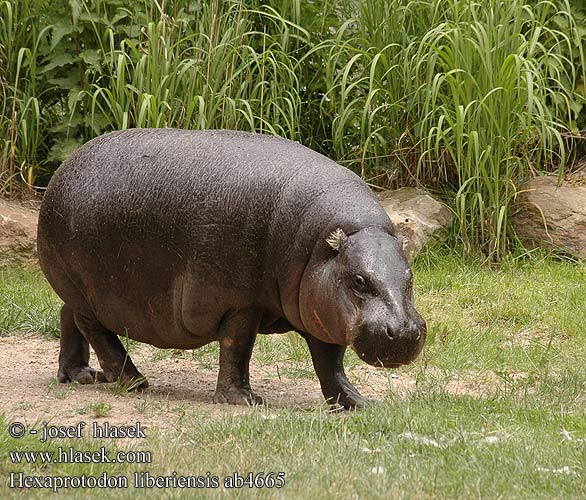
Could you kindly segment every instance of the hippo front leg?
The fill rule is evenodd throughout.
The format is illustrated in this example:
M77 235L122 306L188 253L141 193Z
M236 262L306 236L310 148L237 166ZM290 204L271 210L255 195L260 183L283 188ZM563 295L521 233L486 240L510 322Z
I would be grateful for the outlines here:
M351 409L364 407L373 403L373 401L363 397L347 378L344 370L343 359L346 348L347 347L323 342L308 334L302 333L308 344L310 351L314 367L321 385L322 392L327 402L334 407L339 405L346 409Z
M249 364L256 335L260 322L260 316L255 310L244 310L231 313L223 319L220 328L220 365L216 390L213 401L217 403L244 404L250 405L263 404L263 399L259 396L255 395L250 386L249 379Z

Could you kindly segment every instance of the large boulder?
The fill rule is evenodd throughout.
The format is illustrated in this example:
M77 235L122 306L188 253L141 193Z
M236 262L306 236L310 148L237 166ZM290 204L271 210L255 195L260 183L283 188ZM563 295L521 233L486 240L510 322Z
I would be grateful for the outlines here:
M453 214L447 206L439 202L426 192L416 188L402 188L397 190L382 192L379 196L379 201L396 227L404 242L404 250L408 259L412 260L417 253L431 241L442 241L448 236L453 220Z
M24 201L8 200L0 198L0 260L5 261L16 261L23 262L34 261L36 258L36 240L38 209L38 202L34 201Z
M513 219L515 232L526 247L531 248L539 247L558 250L575 256L579 258L586 258L586 176L577 174L567 177L558 186L558 177L550 175L532 178L525 186L521 198L520 209Z

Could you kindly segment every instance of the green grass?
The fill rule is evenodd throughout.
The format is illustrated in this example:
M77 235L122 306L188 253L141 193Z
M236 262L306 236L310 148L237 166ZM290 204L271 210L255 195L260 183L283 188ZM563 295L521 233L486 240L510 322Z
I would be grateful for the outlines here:
M7 435L8 420L0 421L0 475L3 481L12 470L34 475L101 474L132 476L136 470L154 475L204 475L208 472L221 478L235 472L285 472L286 486L279 490L244 490L230 492L238 497L395 498L577 498L586 496L586 332L584 308L586 301L586 264L536 256L491 267L473 263L464 265L455 254L426 254L415 262L416 304L428 323L429 339L420 362L399 371L416 381L413 390L402 396L391 388L382 404L362 411L344 414L329 414L323 405L311 410L252 410L243 415L222 417L181 405L171 410L182 418L174 431L149 429L147 440L117 445L115 441L66 440L42 444L29 435L17 441ZM38 271L2 269L0 289L0 310L3 332L14 335L35 330L54 336L58 305ZM12 465L8 459L9 449L55 449L59 445L94 450L102 446L112 450L151 450L154 462L143 465ZM305 346L294 334L258 337L254 355L257 364L279 364L289 377L311 377L311 367ZM215 370L217 366L217 348L213 345L193 353L196 362ZM98 399L77 410L81 418L108 414L110 409ZM134 498L135 489L84 491L94 497ZM194 491L174 489L150 491L155 497L192 498ZM136 403L145 412L166 411L162 402ZM225 497L222 488L195 492L205 498ZM347 367L362 364L352 352L347 357ZM162 357L182 355L180 351L160 351ZM15 494L2 484L2 496ZM38 491L30 491L33 498L44 496Z
M96 418L102 418L106 417L110 415L111 408L111 404L103 402L98 402L96 403L91 403L88 405L81 407L77 410L80 415L88 415L92 416Z
M538 258L527 262L510 262L494 268L471 264L463 266L456 257L450 257L440 265L424 264L417 274L420 284L419 307L423 317L430 318L430 335L426 355L444 368L469 369L489 369L515 367L519 371L533 370L562 362L570 364L572 356L578 355L586 359L586 333L584 309L586 298L586 265ZM438 337L444 329L447 337L443 344ZM467 356L468 349L485 355Z
M0 336L15 332L22 333L42 332L44 334L57 337L59 333L59 312L61 305L60 301L50 288L43 275L40 271L26 269L19 267L0 267Z
M347 415L330 415L319 409L308 412L281 411L268 413L258 410L242 416L214 419L192 412L183 419L181 429L162 433L150 429L147 440L132 445L118 446L111 440L99 442L71 440L44 444L28 437L18 441L7 437L6 422L1 423L0 449L5 460L9 450L56 450L58 445L94 450L105 445L109 450L126 449L152 451L153 464L93 466L91 474L131 475L136 471L147 471L152 475L205 475L208 471L222 478L234 472L286 472L286 486L279 492L280 496L296 498L306 495L319 498L388 498L391 491L393 498L498 498L580 498L586 493L582 476L584 472L586 424L583 414L570 411L567 396L551 398L551 406L542 406L539 399L527 398L522 401L512 401L508 393L495 394L489 398L450 395L441 390L421 386L405 400L397 401L390 398L378 407ZM5 461L0 468L3 478L16 469L32 475L89 474L89 467L57 464L48 468L30 465L12 466ZM137 490L92 492L109 498L133 498ZM191 491L153 491L156 497L188 498ZM245 498L274 496L274 491L251 491L246 488L241 493ZM221 489L201 491L204 497L216 498L226 495ZM33 490L33 497L42 496Z

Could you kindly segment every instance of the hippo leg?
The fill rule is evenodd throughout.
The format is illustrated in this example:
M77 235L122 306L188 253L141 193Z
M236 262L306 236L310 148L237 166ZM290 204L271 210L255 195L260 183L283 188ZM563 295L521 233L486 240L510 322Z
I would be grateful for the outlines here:
M61 307L60 322L61 329L60 342L59 365L57 377L59 381L63 383L72 381L76 381L81 384L88 384L106 381L102 372L97 372L89 367L89 345L77 327L74 320L73 311L66 303Z
M216 390L213 401L217 403L244 404L250 405L263 404L263 399L252 391L249 381L249 363L260 320L259 314L252 310L245 310L236 312L223 319L220 328L220 365Z
M102 368L105 381L110 382L114 382L118 381L129 389L142 389L148 387L148 383L135 366L123 345L117 335L104 327L94 318L75 313L74 315L75 323L87 341L93 348L98 358L99 363Z
M302 334L308 343L314 367L322 388L322 392L326 400L331 406L335 407L339 405L346 409L350 409L364 407L372 404L372 401L363 397L347 378L344 370L343 359L346 347L323 342L308 334Z

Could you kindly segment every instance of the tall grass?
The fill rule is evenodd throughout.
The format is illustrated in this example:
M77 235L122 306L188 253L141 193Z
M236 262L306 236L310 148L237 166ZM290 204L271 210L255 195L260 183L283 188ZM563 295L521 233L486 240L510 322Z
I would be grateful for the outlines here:
M18 179L31 183L34 171L38 166L39 153L43 154L42 141L46 124L41 112L42 89L38 88L38 71L39 47L50 28L40 26L33 20L42 8L41 3L27 0L16 2L5 0L0 3L0 192L10 191Z
M562 168L568 155L567 132L586 122L584 59L585 31L576 22L568 0L527 1L523 0L400 0L358 1L208 0L194 3L187 0L130 3L118 0L60 0L52 3L27 0L3 0L0 6L0 191L22 179L27 185L44 184L59 162L80 144L106 131L135 127L231 128L274 134L298 140L355 170L371 183L387 188L416 183L443 192L458 218L454 234L461 242L465 254L479 250L498 260L516 243L508 221L523 181L533 172Z
M364 176L391 175L399 184L413 179L425 185L439 187L451 186L455 190L454 207L458 222L456 229L466 252L479 248L498 259L508 248L512 238L508 220L512 205L523 181L531 172L563 166L566 154L562 133L569 125L569 117L576 117L571 105L584 99L574 91L579 76L570 58L574 48L572 36L577 30L569 10L558 9L552 2L525 3L520 1L416 0L407 3L396 0L361 4L360 23L348 22L341 27L336 37L322 44L328 55L324 80L327 90L322 101L322 111L332 117L332 146L338 158L354 166ZM562 17L569 29L563 32L555 26Z
M230 1L214 1L203 4L196 17L181 12L176 19L163 15L160 20L146 24L138 41L125 39L118 43L111 28L106 29L101 47L107 70L90 89L92 119L107 117L111 129L134 127L230 128L270 133L299 140L300 83L294 68L296 61L291 55L293 38L306 43L307 32L282 18L270 7L254 10L246 9L243 0ZM256 28L255 24L263 26L262 32Z

